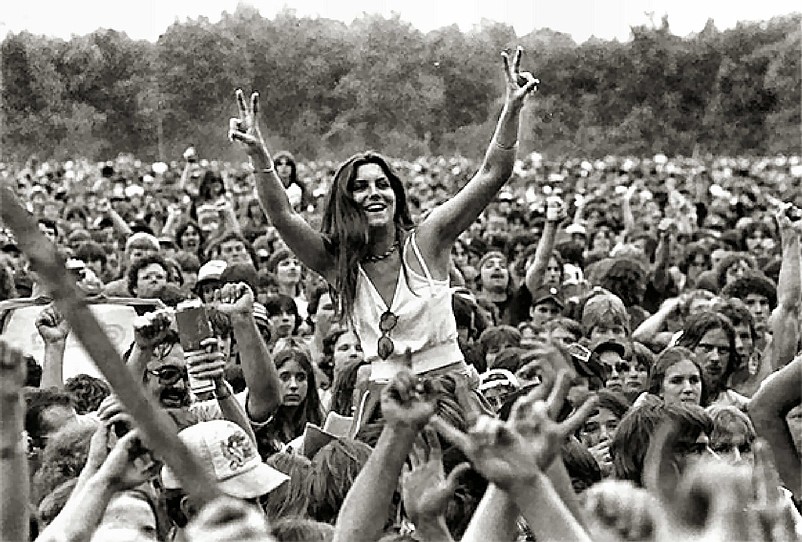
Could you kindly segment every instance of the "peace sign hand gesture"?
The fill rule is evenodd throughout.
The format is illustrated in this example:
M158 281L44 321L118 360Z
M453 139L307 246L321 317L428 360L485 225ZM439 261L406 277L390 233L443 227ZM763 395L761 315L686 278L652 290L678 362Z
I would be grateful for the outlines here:
M489 481L506 491L512 491L525 486L547 469L558 455L565 440L582 425L591 414L595 404L594 400L586 401L573 415L563 422L555 421L567 395L570 382L567 372L562 371L552 389L549 383L544 383L516 403L507 422L487 416L480 416L475 425L466 435L438 416L432 418L431 423L443 437L461 450L472 462L475 468Z
M523 48L519 46L516 50L511 64L509 55L505 50L501 53L503 61L507 84L506 102L511 105L521 106L528 95L537 90L537 85L541 82L529 72L520 72L520 65Z
M237 89L235 93L238 105L239 117L230 119L229 124L229 139L232 141L238 141L245 145L247 153L254 159L259 158L266 160L267 154L264 148L264 141L261 134L258 123L259 105L259 93L254 91L251 95L250 106L246 103L242 89Z

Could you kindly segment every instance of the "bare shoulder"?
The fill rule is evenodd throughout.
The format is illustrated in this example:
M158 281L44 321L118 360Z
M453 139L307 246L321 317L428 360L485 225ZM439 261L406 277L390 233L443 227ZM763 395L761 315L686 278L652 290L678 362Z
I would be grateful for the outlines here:
M423 221L414 231L414 242L417 246L424 261L427 265L434 279L439 280L443 280L448 277L448 273L451 245L443 245L442 237L428 219ZM407 257L407 261L416 272L423 273L418 261L411 253Z

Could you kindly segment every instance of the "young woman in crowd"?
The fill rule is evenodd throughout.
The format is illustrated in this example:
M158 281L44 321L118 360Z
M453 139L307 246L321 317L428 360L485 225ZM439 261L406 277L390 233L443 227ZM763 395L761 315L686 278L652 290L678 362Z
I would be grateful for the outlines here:
M321 427L325 416L318 393L314 368L306 353L300 349L286 349L274 355L274 363L277 370L281 388L281 401L275 412L269 420L263 424L253 424L260 453L264 459L281 449L283 445L302 435L308 422Z
M525 98L535 91L538 81L529 73L520 71L521 48L511 60L504 52L506 87L505 104L496 130L482 166L470 182L454 197L435 209L414 230L403 184L388 161L380 155L372 152L357 154L342 164L335 175L328 196L320 233L314 231L294 210L258 127L258 96L254 94L248 106L241 91L236 91L240 115L230 123L230 137L244 144L257 172L257 190L264 209L279 232L302 262L337 287L342 317L353 324L362 341L366 357L373 365L373 380L388 380L401 366L400 361L407 350L412 352L414 371L420 374L436 371L467 371L458 344L447 278L452 244L492 200L511 174L517 146L519 117Z

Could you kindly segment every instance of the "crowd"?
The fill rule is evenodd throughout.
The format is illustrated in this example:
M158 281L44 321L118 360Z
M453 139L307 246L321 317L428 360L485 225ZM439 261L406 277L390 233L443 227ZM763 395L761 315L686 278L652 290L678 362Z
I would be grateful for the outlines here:
M797 157L726 159L608 157L602 160L548 161L536 154L516 157L504 113L484 162L440 156L393 162L371 153L345 164L297 161L289 152L259 155L261 142L248 117L258 112L242 102L231 135L248 146L252 163L233 164L202 159L192 146L174 163L145 163L123 155L106 163L39 161L3 165L1 174L63 258L84 296L159 299L167 308L139 317L123 359L148 396L174 420L179 436L226 495L208 503L197 502L173 469L154 454L108 382L85 374L63 379L69 319L48 305L35 323L46 348L41 360L0 340L2 415L3 540L15 541L14 520L24 516L31 541L384 540L795 540L802 537L802 357L800 351L802 161ZM6 224L0 249L0 300L51 296ZM190 352L175 323L176 307L193 298L203 302L215 337ZM344 194L363 205L367 234L344 229ZM455 351L425 341L404 351L404 330L430 341L454 341ZM523 99L535 83L513 81L506 107ZM396 299L407 284L410 304L425 303L412 319ZM383 239L374 232L401 224L415 234ZM324 232L331 263L322 259L310 231ZM25 435L22 470L14 463L20 432ZM359 292L368 283L375 301L367 309ZM382 266L392 259L402 272L394 277ZM211 391L197 392L195 382L211 381Z

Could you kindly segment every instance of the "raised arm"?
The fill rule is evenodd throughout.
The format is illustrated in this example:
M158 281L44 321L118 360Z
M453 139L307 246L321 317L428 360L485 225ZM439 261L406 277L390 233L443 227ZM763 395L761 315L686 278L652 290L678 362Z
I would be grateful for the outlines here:
M334 542L361 540L376 540L380 537L389 512L393 494L396 488L405 462L419 433L433 414L435 407L434 402L429 399L423 384L408 371L401 371L382 393L381 408L386 424L373 451L348 492L337 520Z
M459 235L473 223L509 178L512 172L516 154L518 138L519 118L526 97L535 90L539 81L528 72L520 72L522 50L519 46L511 62L506 52L502 53L506 79L506 99L496 129L480 169L457 195L432 211L428 217L418 228L418 242L425 255L435 261L448 256L451 246Z
M102 520L109 502L118 492L133 488L144 483L158 474L160 465L151 459L148 451L142 446L141 437L137 430L132 430L121 438L108 451L110 426L100 425L90 443L90 455L107 454L98 469L90 475L81 474L88 479L80 488L76 487L63 509L49 526L37 537L37 542L76 542L90 539ZM104 450L96 451L97 446L102 446ZM88 465L84 468L95 468Z
M678 309L682 302L682 297L676 297L665 300L662 304L659 310L649 317L636 328L632 335L632 339L645 344L649 344L657 339L659 340L661 334L664 330L666 322L673 316L677 315ZM669 338L672 334L668 332Z
M800 305L802 301L802 286L800 274L800 231L802 231L802 220L792 224L783 212L778 213L777 218L781 235L782 251L782 258L777 287L778 304L771 318L772 344L772 369L776 369L785 365L796 355L799 336L799 325Z
M628 242L629 238L627 237L632 233L635 228L635 220L631 205L631 199L638 188L633 184L622 194L621 201L622 217L625 235L624 236L624 242Z
M29 491L28 464L24 434L25 405L22 396L22 389L25 383L25 370L26 366L23 354L0 338L0 487L5 488L0 497L0 531L4 540L28 540L28 511Z
M776 375L765 381L749 403L748 411L758 435L764 438L769 444L773 452L778 472L785 486L798 498L802 497L802 466L799 453L796 448L785 417L791 409L802 402L802 357L798 357L788 365L780 370Z
M655 262L652 282L657 290L662 292L667 291L671 284L671 276L669 272L670 263L671 231L673 224L669 219L662 219L658 226L659 240L656 250Z
M42 311L36 321L36 327L44 342L44 351L43 370L41 384L41 388L54 387L60 389L64 388L63 373L63 365L66 342L69 332L69 326L67 322L52 305Z
M280 403L280 383L273 359L258 329L253 316L253 293L248 286L243 283L228 284L214 294L214 302L217 309L229 315L234 335L239 351L241 364L248 391L245 410L250 420L259 423L263 422L273 415Z
M525 283L530 292L534 292L543 284L545 271L554 249L558 224L562 217L562 201L551 200L547 202L547 216L542 235L539 241L535 254L533 264L527 269Z
M250 107L246 104L242 90L237 88L236 95L240 117L230 119L229 139L243 143L255 169L256 187L261 206L285 242L303 263L332 282L334 278L334 259L325 249L322 237L293 209L281 180L275 171L272 158L267 148L258 125L259 102L257 93L252 94Z

